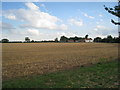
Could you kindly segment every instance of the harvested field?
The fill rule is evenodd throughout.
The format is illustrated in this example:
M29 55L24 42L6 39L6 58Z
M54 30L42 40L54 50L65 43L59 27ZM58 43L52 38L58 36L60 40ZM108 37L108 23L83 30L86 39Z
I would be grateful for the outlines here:
M3 80L9 79L17 77L33 75L40 74L57 71L61 70L68 69L85 65L92 64L105 61L114 60L118 58L118 44L100 43L6 43L2 44L2 60Z

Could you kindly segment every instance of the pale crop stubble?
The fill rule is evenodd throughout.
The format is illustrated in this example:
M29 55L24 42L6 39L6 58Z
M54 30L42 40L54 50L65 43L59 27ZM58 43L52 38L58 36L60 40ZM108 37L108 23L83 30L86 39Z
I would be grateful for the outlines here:
M106 43L4 43L3 46L3 64L2 68L3 72L3 80L17 77L33 75L43 74L56 71L68 69L72 68L77 67L88 64L94 64L104 60L107 61L116 60L118 57L118 44Z

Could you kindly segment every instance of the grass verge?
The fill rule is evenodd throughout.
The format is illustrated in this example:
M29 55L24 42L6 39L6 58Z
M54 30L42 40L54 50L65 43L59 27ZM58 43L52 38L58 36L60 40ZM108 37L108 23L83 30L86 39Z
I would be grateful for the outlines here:
M118 61L111 61L113 62L102 63L86 67L79 67L75 69L62 71L58 72L50 73L49 74L33 76L25 77L18 78L6 81L3 81L2 86L4 88L118 88Z

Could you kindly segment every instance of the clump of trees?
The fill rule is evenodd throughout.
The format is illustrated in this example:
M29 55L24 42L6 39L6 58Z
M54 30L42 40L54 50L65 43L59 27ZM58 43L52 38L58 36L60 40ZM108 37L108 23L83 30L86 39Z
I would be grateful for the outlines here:
M47 40L49 41L45 40L41 41L37 41L31 40L31 42L29 37L25 37L25 42L23 43L36 43L49 42L59 42L58 38L56 38L53 40Z
M85 42L85 39L88 39L88 35L85 35L85 37L76 37L78 36L68 38L64 36L61 36L60 41L61 42ZM89 37L89 39L90 39L90 38Z
M1 42L4 43L8 43L10 41L7 39L2 39Z
M94 42L98 42L109 43L120 43L120 38L118 37L114 37L114 38L110 35L108 35L108 36L102 39L103 38L99 37L94 38Z
M29 37L25 37L25 42L30 42L30 38Z
M68 42L68 38L64 36L61 36L60 41L61 42Z

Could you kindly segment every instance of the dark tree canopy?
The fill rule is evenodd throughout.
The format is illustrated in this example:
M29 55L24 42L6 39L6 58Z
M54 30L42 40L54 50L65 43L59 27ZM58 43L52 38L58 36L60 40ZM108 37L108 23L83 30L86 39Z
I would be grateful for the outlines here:
M118 17L119 19L120 17L120 1L118 1L118 5L114 6L113 8L107 7L104 5L105 10L109 12L109 13ZM120 25L120 22L117 22L111 19L111 22L115 24L116 25Z
M113 37L110 35L108 35L108 36L102 39L103 38L99 37L94 38L94 42L98 42L107 43L120 43L120 38L118 37Z
M88 35L86 35L85 38L86 40L88 37Z
M95 39L94 37L94 42L101 42L102 40L102 38L100 37L96 37Z
M112 36L110 35L107 36L108 39L112 39Z
M68 38L64 36L61 36L60 41L61 42L67 42Z
M35 42L33 39L31 42Z
M2 39L2 41L1 39L2 43L8 43L10 41L7 39Z
M27 42L31 42L30 41L29 37L25 37L25 41Z
M58 38L55 38L55 42L58 42Z

